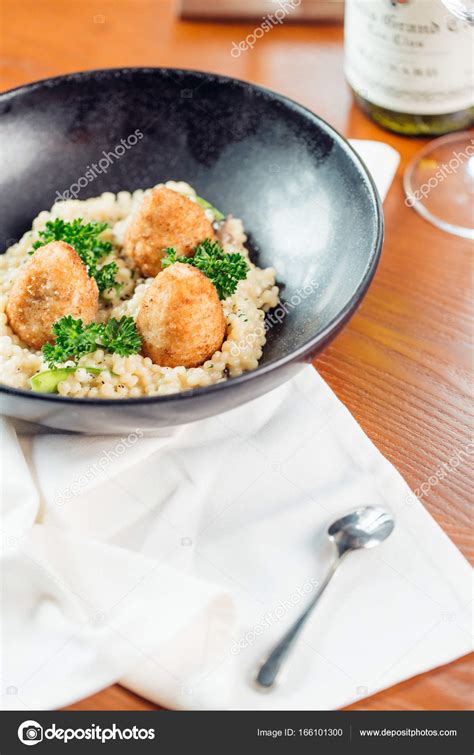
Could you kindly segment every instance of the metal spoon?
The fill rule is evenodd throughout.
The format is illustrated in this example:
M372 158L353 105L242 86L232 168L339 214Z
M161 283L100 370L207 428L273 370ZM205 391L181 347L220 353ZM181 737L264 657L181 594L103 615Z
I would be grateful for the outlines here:
M329 539L333 541L337 549L337 557L316 594L304 611L282 638L259 668L254 681L258 691L269 691L273 686L282 667L283 663L310 614L317 603L346 554L354 550L376 547L386 539L394 529L395 523L391 514L378 506L367 506L355 510L331 524L327 532Z

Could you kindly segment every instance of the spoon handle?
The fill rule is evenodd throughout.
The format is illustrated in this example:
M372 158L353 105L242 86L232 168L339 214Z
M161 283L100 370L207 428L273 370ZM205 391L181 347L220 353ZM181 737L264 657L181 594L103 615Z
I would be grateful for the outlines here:
M300 633L309 616L319 600L340 564L342 559L345 554L343 552L333 563L329 571L317 592L303 612L281 639L268 656L259 668L254 681L257 687L260 691L270 691L274 684L281 669L283 663Z

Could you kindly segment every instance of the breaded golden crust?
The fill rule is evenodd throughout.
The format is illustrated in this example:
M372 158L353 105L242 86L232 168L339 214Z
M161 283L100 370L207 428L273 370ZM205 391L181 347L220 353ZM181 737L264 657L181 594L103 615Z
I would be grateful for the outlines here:
M161 270L161 261L167 247L174 247L179 255L192 256L194 247L206 238L213 240L215 235L211 222L207 218L203 209L187 197L165 187L161 187L152 190L143 200L126 231L124 241L124 252L145 277L155 277Z
M9 324L13 331L32 349L40 349L45 342L53 340L51 330L53 324L66 315L82 319L85 324L97 319L99 294L96 281L88 276L86 268L73 248L62 241L53 241L37 249L22 268L11 289L6 308Z
M172 367L180 366L189 367L199 366L213 355L221 346L225 335L226 325L222 306L215 288L209 279L197 269L188 264L176 263L167 268L157 276L146 292L138 313L137 326L143 340L143 353L151 358L153 362L161 366Z

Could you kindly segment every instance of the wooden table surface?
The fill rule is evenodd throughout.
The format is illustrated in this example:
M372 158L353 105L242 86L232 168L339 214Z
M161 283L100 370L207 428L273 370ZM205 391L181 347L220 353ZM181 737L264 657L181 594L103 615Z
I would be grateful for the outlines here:
M5 89L42 78L84 69L123 66L172 66L214 71L262 84L289 96L315 111L348 137L380 139L392 145L401 153L401 166L385 204L386 238L381 263L370 291L352 321L317 361L318 370L381 451L415 490L457 451L462 452L471 440L472 422L471 407L472 264L470 243L435 229L404 205L401 178L406 163L424 142L398 137L376 127L353 104L342 71L342 27L338 25L301 26L285 23L260 38L254 48L235 58L230 55L231 43L245 38L257 24L218 24L178 21L172 0L3 0L2 71L1 86ZM351 706L355 709L472 709L473 658L466 657L454 663L412 679ZM472 470L464 454L462 463L423 496L423 504L472 564L474 557L471 511ZM72 709L153 709L157 707L116 685L74 705Z

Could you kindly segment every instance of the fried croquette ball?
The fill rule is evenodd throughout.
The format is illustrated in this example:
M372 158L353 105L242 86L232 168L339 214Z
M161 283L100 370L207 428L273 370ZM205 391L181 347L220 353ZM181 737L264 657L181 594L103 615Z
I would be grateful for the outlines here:
M124 244L124 251L145 277L155 277L161 270L161 261L168 247L174 247L179 255L192 256L194 247L206 238L213 240L215 235L211 222L207 218L203 209L189 198L165 187L154 189L145 197L132 218L125 233Z
M172 367L180 366L189 367L199 366L213 355L221 346L225 335L226 325L222 306L215 288L209 279L191 264L175 263L159 274L148 288L139 310L136 325L142 337L143 353L151 358L153 362L161 366Z
M36 350L40 349L45 342L53 340L51 329L54 323L66 315L81 318L86 325L97 319L99 294L96 281L88 276L86 268L73 248L62 241L53 241L37 249L21 270L11 289L6 308L6 312L10 327L29 347Z

